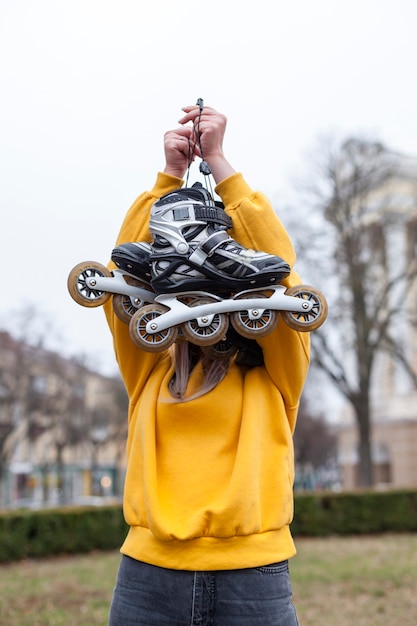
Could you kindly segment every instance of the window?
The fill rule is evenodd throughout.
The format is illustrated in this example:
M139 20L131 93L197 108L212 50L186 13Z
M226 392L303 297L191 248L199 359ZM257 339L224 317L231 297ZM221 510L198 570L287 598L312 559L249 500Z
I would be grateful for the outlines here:
M44 376L34 376L31 380L31 390L39 394L45 394L47 387L46 377Z

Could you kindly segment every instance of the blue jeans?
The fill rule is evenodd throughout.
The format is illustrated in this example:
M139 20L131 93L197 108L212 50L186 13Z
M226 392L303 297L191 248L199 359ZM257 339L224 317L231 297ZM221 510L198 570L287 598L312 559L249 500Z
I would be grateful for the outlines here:
M292 600L292 592L287 561L259 567L239 570L211 571L189 571L171 570L147 564L122 555L122 557L110 610L109 626L292 626L299 626Z

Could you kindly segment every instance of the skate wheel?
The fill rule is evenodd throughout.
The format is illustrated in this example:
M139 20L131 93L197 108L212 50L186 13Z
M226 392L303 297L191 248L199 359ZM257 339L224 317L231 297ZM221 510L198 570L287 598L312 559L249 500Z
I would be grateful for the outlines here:
M184 336L190 342L200 346L205 346L214 344L221 340L225 335L227 331L229 323L228 316L224 314L215 313L209 325L204 323L204 318L194 319L189 320L180 325ZM190 302L188 306L190 307L217 302L216 298L204 297L196 298Z
M169 310L167 307L156 303L143 306L132 316L129 325L130 336L133 342L139 347L148 352L159 352L164 350L173 344L177 337L178 331L176 327L171 327L155 333L149 333L146 329L148 322L153 320Z
M284 321L289 327L295 330L305 332L314 331L323 324L327 317L328 309L327 302L323 294L314 288L306 285L299 285L290 288L285 291L285 295L299 298L313 302L313 306L309 312L302 312L282 311L281 314Z
M231 358L236 354L238 350L237 346L228 341L227 338L209 346L202 346L201 348L204 355L214 360L227 360Z
M254 339L262 337L270 333L276 327L278 320L278 314L276 310L265 308L259 316L255 315L256 309L236 311L231 314L231 321L232 325L237 332L244 337ZM236 299L242 299L261 298L266 296L261 292L249 292L236 297Z
M130 323L131 318L138 309L139 308L133 305L129 296L118 294L114 294L112 302L114 312L118 319L124 323Z
M111 295L110 293L99 290L95 290L92 285L87 283L87 279L93 279L97 276L102 277L112 277L111 273L105 266L95 262L87 261L76 265L71 271L68 277L67 284L69 293L76 303L89 308L98 307L108 301Z
M131 296L119 294L115 294L112 301L114 313L118 318L121 321L128 324L135 312L146 303L142 300L135 298L135 302L133 305ZM137 280L131 277L125 277L125 280L128 284L149 289L149 285L139 280Z

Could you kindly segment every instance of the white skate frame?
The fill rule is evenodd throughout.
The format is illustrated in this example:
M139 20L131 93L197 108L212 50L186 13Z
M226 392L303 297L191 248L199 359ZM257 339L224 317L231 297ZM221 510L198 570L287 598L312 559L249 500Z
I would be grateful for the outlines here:
M85 282L88 287L93 290L97 290L115 294L125 295L131 298L132 304L143 301L150 302L154 300L156 295L153 291L137 286L128 284L124 279L123 276L129 276L134 279L139 280L137 277L122 270L113 270L111 277L98 276L100 275L88 277Z
M200 291L191 291L172 294L160 294L152 300L166 307L170 310L149 321L146 326L146 333L154 334L192 319L195 319L200 327L206 327L210 325L215 314L228 313L247 309L249 318L253 320L259 319L263 313L267 309L305 313L310 311L315 303L310 300L285 295L286 288L281 285L272 287L265 288L272 291L271 296L246 299L236 298L244 293L249 294L253 291L260 292L259 288L240 292L231 298L223 299L208 292ZM191 307L177 299L182 296L191 296L216 298L217 302L207 303Z

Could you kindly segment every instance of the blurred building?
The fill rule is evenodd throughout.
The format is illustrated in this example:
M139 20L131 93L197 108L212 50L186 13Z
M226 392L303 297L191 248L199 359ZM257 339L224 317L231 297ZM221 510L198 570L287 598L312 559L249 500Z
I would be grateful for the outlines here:
M122 382L117 378L109 378L91 371L80 362L63 358L59 354L15 340L6 332L0 332L0 506L26 506L33 507L86 502L93 503L100 500L120 498L124 472L123 465L127 423L127 399Z

